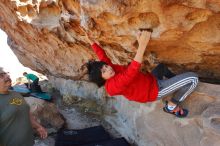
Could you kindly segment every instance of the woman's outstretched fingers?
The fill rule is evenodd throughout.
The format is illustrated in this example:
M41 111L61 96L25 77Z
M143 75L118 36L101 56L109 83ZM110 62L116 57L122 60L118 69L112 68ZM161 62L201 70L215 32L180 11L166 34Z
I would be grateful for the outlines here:
M138 40L139 46L141 46L146 47L150 39L151 33L151 32L146 31L142 31L140 36Z
M94 42L93 39L91 37L88 32L83 29L81 30L84 32L86 39L86 40L91 46Z
M137 40L139 41L141 35L141 31L138 31L136 37Z

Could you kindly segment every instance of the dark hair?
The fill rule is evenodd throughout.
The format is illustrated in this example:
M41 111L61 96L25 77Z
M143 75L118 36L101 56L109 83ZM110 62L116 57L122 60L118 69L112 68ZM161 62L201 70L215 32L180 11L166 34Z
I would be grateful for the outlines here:
M24 72L23 75L26 75L27 73L28 72Z
M104 85L105 83L105 81L102 77L102 75L101 70L104 65L106 65L106 63L102 61L95 61L91 60L93 61L89 61L86 66L87 66L89 76L89 80L95 83L100 87Z

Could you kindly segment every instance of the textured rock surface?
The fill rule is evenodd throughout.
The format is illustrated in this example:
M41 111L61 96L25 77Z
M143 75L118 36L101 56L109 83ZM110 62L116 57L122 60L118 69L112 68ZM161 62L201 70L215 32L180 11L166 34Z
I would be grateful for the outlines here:
M159 61L169 64L175 72L180 72L187 70L196 71L200 76L210 80L215 79L220 80L220 68L219 64L220 60L220 4L219 0L178 0L174 1L170 0L125 0L121 1L115 0L34 0L2 0L0 3L1 12L0 13L0 26L9 36L9 43L21 62L25 65L33 69L43 73L65 78L78 79L82 76L80 69L81 65L89 59L96 57L89 47L87 42L84 41L84 36L80 28L86 28L91 35L103 45L109 55L115 63L126 64L134 57L135 50L132 46L138 29L148 27L153 28L154 31L145 56L145 67L152 66Z
M167 64L176 72L182 72L188 70L197 72L201 78L206 78L207 81L220 82L220 0L105 0L14 0L0 0L0 28L4 30L9 36L8 42L20 61L26 66L49 76L53 86L60 90L62 94L66 94L93 99L103 99L105 93L92 84L81 81L75 82L69 79L77 80L86 78L81 67L87 60L96 57L85 40L81 28L85 29L91 34L94 39L98 40L114 63L127 64L134 56L136 49L132 47L135 41L135 36L139 28L153 28L153 33L146 52L143 64L145 68L151 68L158 62L163 62ZM161 111L162 103L158 102L146 104L142 104L131 102L119 97L105 100L106 104L115 108L118 112L113 115L106 116L106 120L110 122L119 132L129 140L136 143L140 146L170 145L174 146L178 145L191 146L215 146L220 145L220 133L219 106L220 100L219 85L201 84L197 90L184 103L190 110L190 116L185 119L178 119L166 114Z
M200 83L198 88L185 100L182 106L188 108L190 112L188 117L183 119L176 118L172 115L163 112L163 103L159 101L152 103L143 104L129 101L122 97L107 97L104 101L105 92L101 92L96 86L88 86L91 88L87 88L89 83L85 82L69 82L69 80L54 78L50 78L51 83L58 89L62 91L65 89L65 93L72 95L79 96L81 92L86 92L88 96L83 97L87 99L95 98L102 103L104 102L105 107L109 114L105 114L105 120L109 122L119 133L132 143L135 143L139 146L216 146L220 145L220 94L219 85L215 85L204 83ZM72 90L72 85L81 87L79 92L76 90ZM99 91L99 94L93 91Z
M27 102L30 107L31 112L42 125L47 126L54 127L52 128L58 129L62 127L64 123L64 120L58 110L55 104L48 102L44 100L33 97L25 97L26 102Z

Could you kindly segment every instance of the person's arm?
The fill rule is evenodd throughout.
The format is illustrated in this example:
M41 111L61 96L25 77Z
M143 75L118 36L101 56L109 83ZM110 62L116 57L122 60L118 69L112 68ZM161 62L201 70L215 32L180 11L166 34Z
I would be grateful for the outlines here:
M106 54L104 50L102 50L104 49L100 47L96 42L97 41L95 41L90 37L88 33L84 31L84 34L85 32L87 43L88 41L91 46L93 50L96 54L98 56L99 60L105 62L109 65L113 65L111 61L107 55Z
M110 59L106 54L104 50L96 43L92 44L91 48L92 47L94 52L95 52L99 59L99 60L104 62L111 66L113 65Z
M91 45L93 45L95 42L85 30L84 32L86 37L86 41Z
M30 115L30 120L33 128L36 129L37 132L42 139L48 138L46 137L48 136L47 133L46 129L37 122L35 118L32 114L31 111L29 115Z
M28 87L30 90L31 86L30 88L31 83L30 79L26 79L28 80Z
M134 80L138 73L141 65L140 63L134 60L133 60L127 68L127 69L117 74L112 78L106 82L105 86L106 90L107 91L109 95L113 96L114 95L119 95L121 92L122 91L127 88L128 85Z
M106 84L106 89L108 93L112 96L112 95L116 95L118 94L126 88L135 78L138 73L141 66L141 61L142 63L144 53L150 38L151 33L149 32L144 31L137 37L139 45L139 46L136 54L133 61L131 63L125 71L118 74L111 80Z
M30 90L30 86L31 82L28 74L25 75L25 76L28 81L28 87Z
M139 45L138 48L138 49L134 58L134 60L140 63L142 63L144 53L145 53L146 48L149 41L150 40L151 32L146 31L142 31L140 35L137 36L137 40Z

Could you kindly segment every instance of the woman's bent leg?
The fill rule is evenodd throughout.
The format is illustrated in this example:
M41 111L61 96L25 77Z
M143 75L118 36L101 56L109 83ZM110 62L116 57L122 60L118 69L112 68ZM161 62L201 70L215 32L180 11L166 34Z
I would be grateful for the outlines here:
M183 101L189 94L193 92L196 87L198 83L198 78L197 74L196 74L192 72L186 72L188 73L179 74L181 75L176 75L175 77L165 80L159 80L158 83L159 81L160 90L158 94L158 99L160 99L170 94L175 92L175 94L171 101L177 104Z

